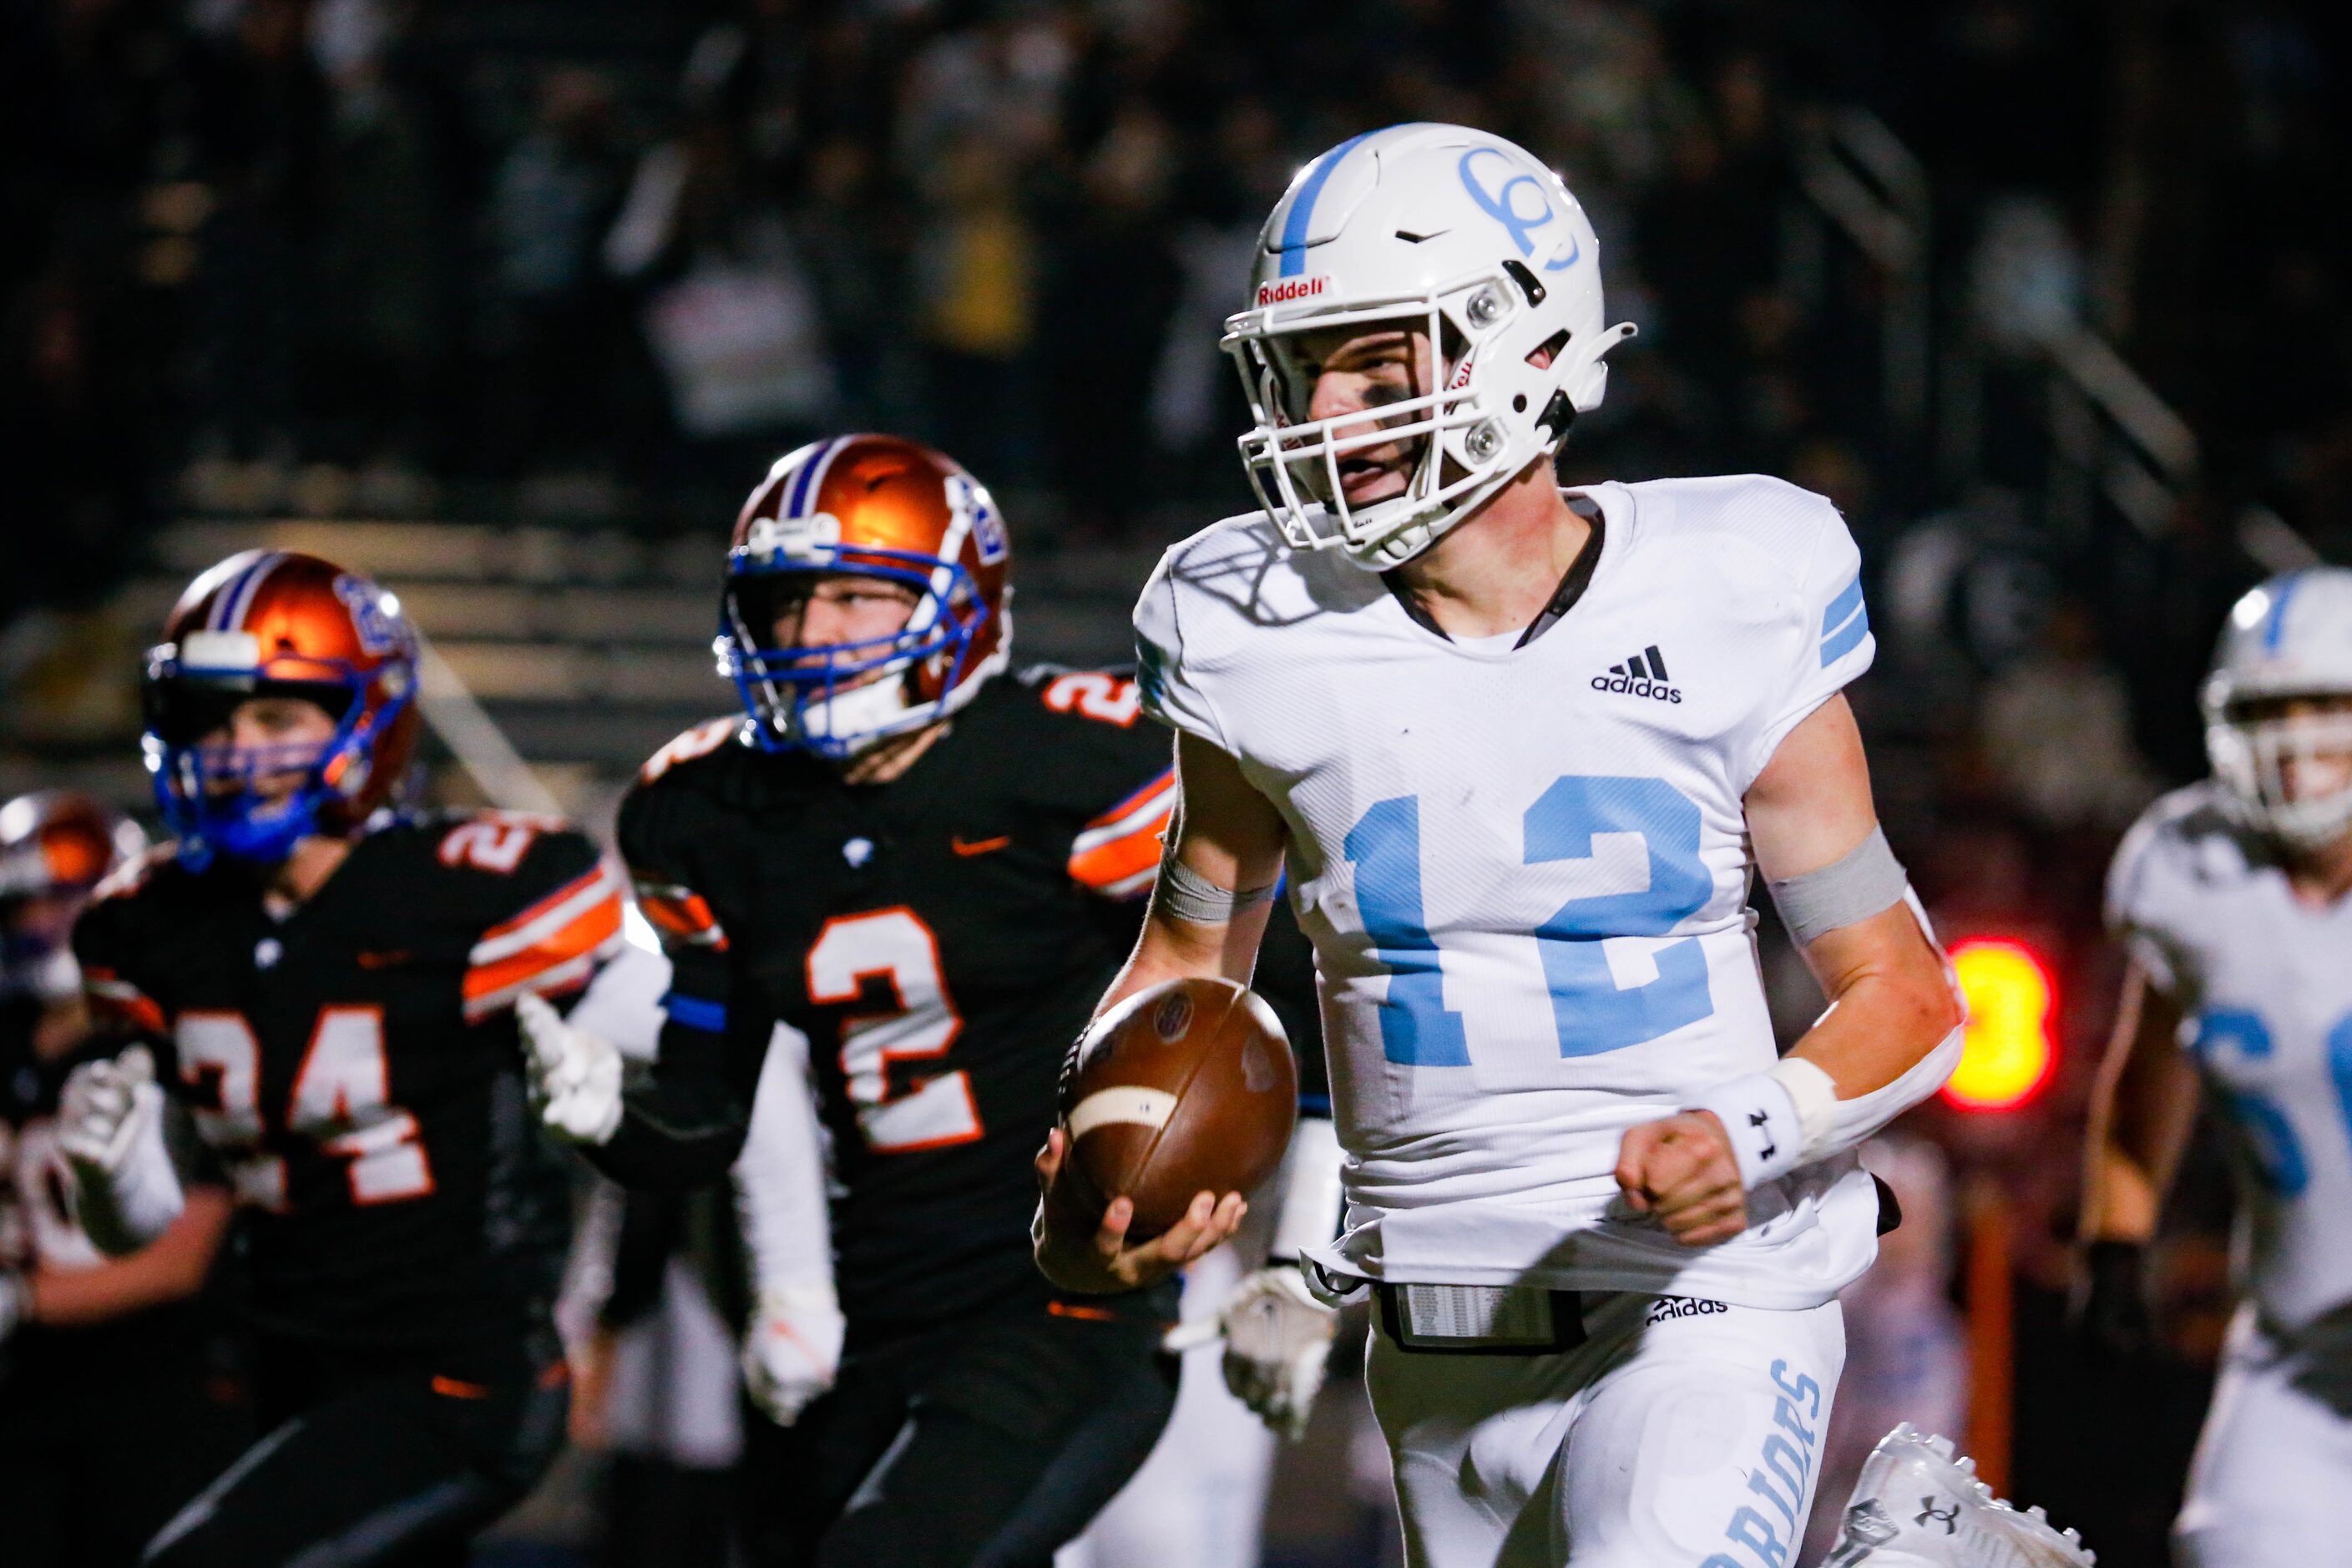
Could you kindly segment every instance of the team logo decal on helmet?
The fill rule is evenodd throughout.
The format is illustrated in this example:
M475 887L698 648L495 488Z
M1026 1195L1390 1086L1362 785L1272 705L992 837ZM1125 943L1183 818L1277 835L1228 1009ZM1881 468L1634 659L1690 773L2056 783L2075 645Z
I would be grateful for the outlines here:
M348 834L396 798L404 784L416 736L417 642L394 597L368 579L317 557L290 552L255 549L232 557L197 577L167 619L163 641L149 652L143 691L146 716L145 753L163 817L179 840L181 858L201 868L216 853L263 862L282 858L305 836ZM229 720L239 703L257 697L291 697L312 702L336 722L333 735L321 744L240 746L229 740Z
M1485 212L1505 228L1523 258L1534 259L1537 247L1533 231L1550 226L1559 216L1544 190L1544 182L1517 163L1498 147L1481 145L1464 153L1455 169L1464 187ZM1547 272L1566 270L1580 258L1581 250L1572 225L1564 225L1556 238L1565 250L1538 263ZM1491 190L1480 181L1477 167L1480 159L1490 159L1503 165L1499 186ZM1527 191L1534 210L1521 212L1519 192Z
M986 489L947 456L909 440L883 435L849 435L815 442L780 458L746 502L734 529L715 651L719 668L741 693L753 742L767 751L803 749L835 759L850 757L885 737L917 729L963 706L1009 660L1011 542L1003 520ZM886 637L837 644L779 646L772 630L781 607L826 575L871 576L913 590L914 606L903 629Z
M2212 668L2200 694L2209 758L2231 807L2249 826L2294 849L2315 849L2352 827L2352 570L2323 566L2276 577L2248 592L2235 605L2221 634ZM2326 702L2326 710L2294 712L2290 707L2294 698Z
M1575 414L1599 406L1606 385L1605 353L1634 328L1605 324L1595 236L1580 205L1557 176L1516 143L1471 128L1412 123L1350 139L1303 168L1265 224L1252 282L1253 307L1229 318L1222 346L1237 363L1255 426L1239 441L1244 464L1261 503L1294 548L1338 547L1366 568L1384 570L1417 554L1535 462L1556 450ZM1299 334L1345 327L1423 333L1438 365L1430 385L1405 398L1321 419L1310 416L1316 368L1297 349ZM1343 459L1392 444L1419 448L1404 493L1353 507L1339 476Z

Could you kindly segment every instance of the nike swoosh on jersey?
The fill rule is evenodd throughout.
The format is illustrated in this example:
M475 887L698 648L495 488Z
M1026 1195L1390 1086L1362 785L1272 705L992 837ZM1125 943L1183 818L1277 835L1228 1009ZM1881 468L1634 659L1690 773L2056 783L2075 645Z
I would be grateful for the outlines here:
M990 853L1008 847L1012 841L1009 836L1001 836L969 842L958 835L952 837L950 847L955 854L963 858L971 858Z

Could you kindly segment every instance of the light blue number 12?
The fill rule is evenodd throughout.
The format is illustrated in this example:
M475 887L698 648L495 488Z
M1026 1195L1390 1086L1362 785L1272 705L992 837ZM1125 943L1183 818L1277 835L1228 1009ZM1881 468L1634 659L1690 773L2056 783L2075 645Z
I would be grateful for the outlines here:
M1663 935L1705 905L1713 888L1699 854L1700 814L1695 802L1657 778L1567 776L1555 781L1524 814L1524 864L1591 858L1598 834L1638 833L1646 848L1648 879L1643 890L1570 899L1536 929L1562 1058L1595 1055L1642 1043L1711 1016L1713 1009L1704 954L1694 937L1665 944L1654 952L1657 977L1640 986L1619 988L1600 942L1609 937ZM1467 1066L1470 1058L1461 1014L1444 1005L1439 948L1423 912L1420 800L1408 795L1379 802L1367 810L1344 839L1344 853L1354 867L1358 909L1391 981L1381 1012L1384 1054L1391 1061L1424 1066Z

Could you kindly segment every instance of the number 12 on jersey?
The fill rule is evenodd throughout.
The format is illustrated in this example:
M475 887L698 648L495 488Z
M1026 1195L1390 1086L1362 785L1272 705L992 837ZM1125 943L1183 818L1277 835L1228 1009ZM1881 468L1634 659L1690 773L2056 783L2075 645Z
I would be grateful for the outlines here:
M1660 778L1568 775L1554 781L1523 814L1523 865L1618 859L1625 850L1646 862L1646 882L1639 889L1570 898L1531 931L1538 943L1561 1058L1596 1055L1643 1043L1712 1016L1705 954L1693 937L1654 950L1655 976L1641 985L1620 986L1601 943L1610 937L1663 936L1706 904L1713 884L1699 854L1700 815L1697 804ZM1378 802L1366 810L1344 839L1363 926L1391 978L1381 1015L1384 1054L1391 1061L1421 1066L1469 1066L1472 1058L1462 1014L1444 1005L1441 947L1425 924L1420 797L1406 795Z

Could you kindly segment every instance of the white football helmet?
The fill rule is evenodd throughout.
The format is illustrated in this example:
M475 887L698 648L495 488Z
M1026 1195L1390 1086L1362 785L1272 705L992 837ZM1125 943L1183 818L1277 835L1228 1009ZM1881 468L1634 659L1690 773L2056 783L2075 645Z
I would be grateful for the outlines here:
M2250 703L2293 697L2352 698L2352 570L2320 566L2276 577L2248 592L2231 610L2201 694L2208 751L2215 776L2245 824L2293 849L2324 847L2352 825L2352 776L2336 788L2313 793L2306 777L2289 789L2289 763L2298 771L2340 765L2352 756L2352 711L2255 718L2245 711Z
M1359 565L1383 571L1414 556L1562 440L1573 416L1601 404L1607 376L1602 356L1634 327L1605 325L1596 234L1560 177L1511 141L1463 126L1414 122L1354 137L1302 167L1264 226L1253 277L1251 307L1229 318L1221 345L1237 363L1256 426L1239 444L1257 497L1295 548L1340 547ZM1309 418L1312 371L1289 346L1298 332L1378 322L1425 331L1437 354L1439 386L1379 408L1377 422L1360 410L1322 420ZM1342 492L1338 466L1350 452L1414 439L1423 447L1405 493L1353 510ZM1539 369L1529 357L1545 349L1550 362Z

